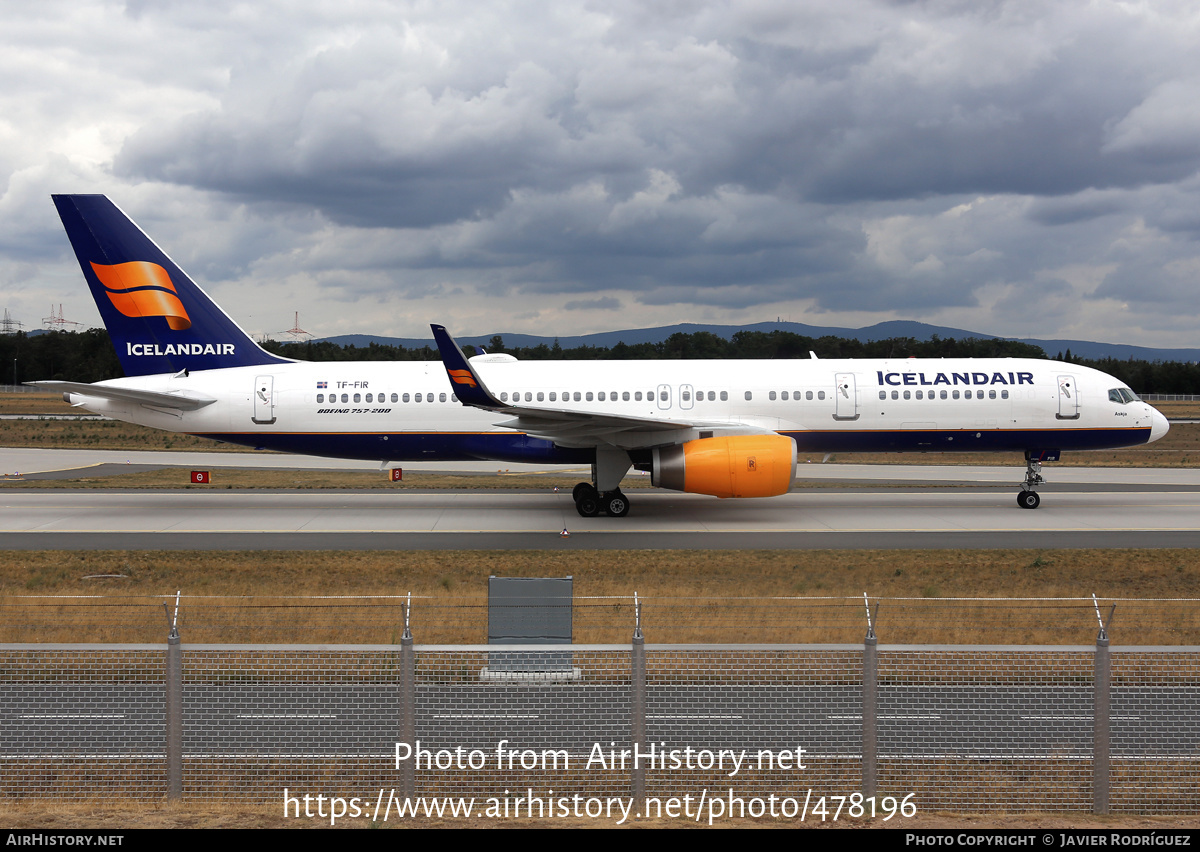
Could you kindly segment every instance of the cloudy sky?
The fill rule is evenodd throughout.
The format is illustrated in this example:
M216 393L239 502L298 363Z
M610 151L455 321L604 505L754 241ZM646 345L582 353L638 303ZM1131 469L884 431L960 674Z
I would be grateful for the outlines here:
M738 323L776 319L855 326L904 317L1009 336L1070 337L1159 346L1200 346L1200 8L1193 2L906 2L762 0L745 2L463 2L144 0L0 0L0 306L32 328L60 302L68 319L99 324L49 198L50 192L107 193L243 325L256 335L300 325L319 335L361 332L424 337L432 320L461 335L510 331L563 335L685 321Z

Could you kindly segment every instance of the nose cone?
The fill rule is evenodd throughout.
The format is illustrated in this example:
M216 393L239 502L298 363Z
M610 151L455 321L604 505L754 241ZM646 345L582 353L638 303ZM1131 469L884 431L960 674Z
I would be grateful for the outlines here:
M1151 432L1149 441L1154 442L1165 436L1169 430L1169 424L1165 416L1155 409L1151 408Z

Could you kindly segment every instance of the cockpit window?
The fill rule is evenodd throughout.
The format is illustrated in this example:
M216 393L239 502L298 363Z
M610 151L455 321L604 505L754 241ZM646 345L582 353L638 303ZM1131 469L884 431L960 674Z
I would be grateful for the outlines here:
M1127 404L1133 402L1139 401L1139 397L1128 388L1115 388L1109 390L1108 395L1110 401L1122 404Z

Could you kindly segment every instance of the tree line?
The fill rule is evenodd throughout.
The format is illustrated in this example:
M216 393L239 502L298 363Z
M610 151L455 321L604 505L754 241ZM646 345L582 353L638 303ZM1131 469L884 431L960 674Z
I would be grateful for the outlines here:
M928 340L897 338L865 342L854 339L829 336L814 338L783 331L740 331L727 340L709 332L677 333L660 342L562 348L558 342L527 347L506 347L501 336L494 336L485 348L489 353L504 353L526 360L807 359L813 351L822 359L855 358L1047 358L1041 347L1010 340L970 338L958 339L933 336ZM53 331L32 335L22 332L0 336L0 385L14 381L25 382L50 379L91 382L123 376L109 336L102 328L83 331ZM1055 355L1055 360L1092 367L1114 376L1139 393L1200 394L1200 363L1080 358L1067 351ZM366 346L340 345L328 341L286 342L265 340L264 349L284 357L308 361L439 361L437 349L373 343Z
M527 347L506 347L501 336L494 336L484 348L487 352L509 354L520 360L600 360L785 359L808 358L810 352L816 352L819 358L994 357L1046 358L1040 347L1010 340L966 338L959 340L934 336L928 341L900 338L866 342L831 336L815 338L778 330L773 332L739 331L728 340L709 332L677 333L658 343L626 344L622 342L610 347L588 345L568 348L561 347L558 342ZM326 341L286 342L269 341L263 345L271 352L300 360L440 360L437 351L427 346L417 349L372 343L369 347L341 346ZM474 354L472 347L463 347L470 354Z

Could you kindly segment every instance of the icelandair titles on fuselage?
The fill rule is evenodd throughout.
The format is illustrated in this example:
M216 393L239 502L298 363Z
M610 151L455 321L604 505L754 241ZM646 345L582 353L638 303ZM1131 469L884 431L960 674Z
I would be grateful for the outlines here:
M235 355L236 344L211 344L191 343L169 344L162 346L158 344L140 344L127 342L127 354L133 356L161 356L184 355Z
M937 373L933 380L928 380L925 373L905 373L877 371L878 385L905 386L966 385L1013 385L1034 384L1033 372L995 372L991 374L980 372L965 372Z

